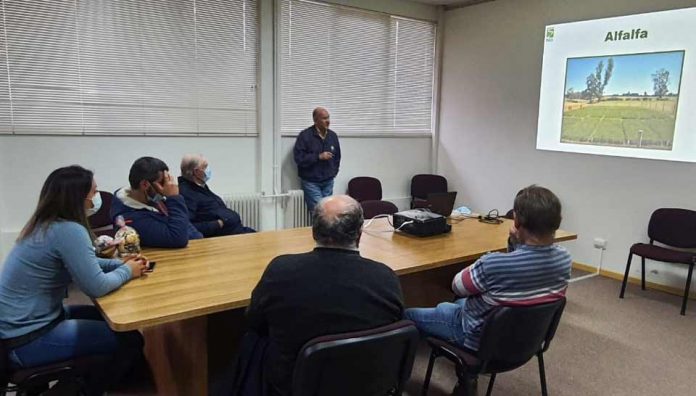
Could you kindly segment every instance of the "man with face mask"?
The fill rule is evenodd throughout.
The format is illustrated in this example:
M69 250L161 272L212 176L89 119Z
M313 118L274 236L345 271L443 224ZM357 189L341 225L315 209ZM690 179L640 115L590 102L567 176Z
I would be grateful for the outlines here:
M150 157L142 157L135 161L130 169L129 178L130 187L121 188L114 193L115 198L112 204L111 212L112 220L121 214L127 224L134 228L140 235L141 245L153 247L178 248L187 246L189 239L199 239L204 236L190 223L187 208L184 199L179 193L179 188L174 182L166 163L156 158Z
M202 155L190 154L183 157L181 163L181 175L178 179L180 194L184 197L189 213L190 222L206 237L238 234L255 232L255 230L244 226L238 213L228 208L220 197L211 191L208 184L212 176L212 170L207 160Z

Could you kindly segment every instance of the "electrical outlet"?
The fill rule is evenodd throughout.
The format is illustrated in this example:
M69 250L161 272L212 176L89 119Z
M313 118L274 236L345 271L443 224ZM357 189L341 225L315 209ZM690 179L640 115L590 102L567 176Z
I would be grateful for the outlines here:
M606 248L607 243L606 239L601 238L597 237L598 238L594 238L593 244L595 248L603 250L607 249Z

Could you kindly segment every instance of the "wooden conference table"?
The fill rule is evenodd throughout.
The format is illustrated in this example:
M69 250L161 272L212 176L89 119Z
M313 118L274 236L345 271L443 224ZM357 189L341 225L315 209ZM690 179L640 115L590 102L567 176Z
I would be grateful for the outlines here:
M314 246L310 227L189 241L188 247L183 249L146 249L145 253L151 261L156 261L157 265L153 273L131 281L120 289L95 301L112 329L116 331L142 330L146 340L146 352L159 394L174 395L204 395L208 394L209 356L222 346L216 342L238 342L222 330L217 328L218 337L213 336L217 322L210 321L229 311L238 312L230 324L239 333L243 324L242 308L248 305L252 291L270 260L279 255L311 251ZM360 245L360 255L389 265L401 278L408 305L410 290L418 297L420 289L426 289L422 278L404 283L410 276L419 273L426 274L456 264L455 271L488 252L506 250L510 219L499 225L484 224L472 218L452 223L452 233L432 237L420 238L393 232L386 219L377 219L364 230ZM575 234L560 230L556 233L556 241L565 241L578 238ZM451 273L438 281L448 287ZM231 322L216 319L223 327Z

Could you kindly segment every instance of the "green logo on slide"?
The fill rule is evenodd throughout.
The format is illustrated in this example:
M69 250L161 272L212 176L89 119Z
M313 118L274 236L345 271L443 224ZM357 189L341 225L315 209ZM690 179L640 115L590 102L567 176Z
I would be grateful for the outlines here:
M553 41L554 40L555 32L554 27L547 27L546 34L546 41L549 42Z

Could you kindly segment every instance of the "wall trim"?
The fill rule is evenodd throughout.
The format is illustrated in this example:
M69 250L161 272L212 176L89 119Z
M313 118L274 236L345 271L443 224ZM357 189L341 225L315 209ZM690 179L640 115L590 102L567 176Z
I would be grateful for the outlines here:
M649 281L646 278L646 289L658 290L670 294L683 297L683 288L677 288ZM622 283L624 274L604 269L600 269L600 276L616 280ZM597 269L593 266L573 261L572 268L575 269L588 272L595 273ZM640 285L640 278L629 276L629 284ZM691 299L696 299L696 294L692 286L689 297ZM617 288L617 298L619 291Z

